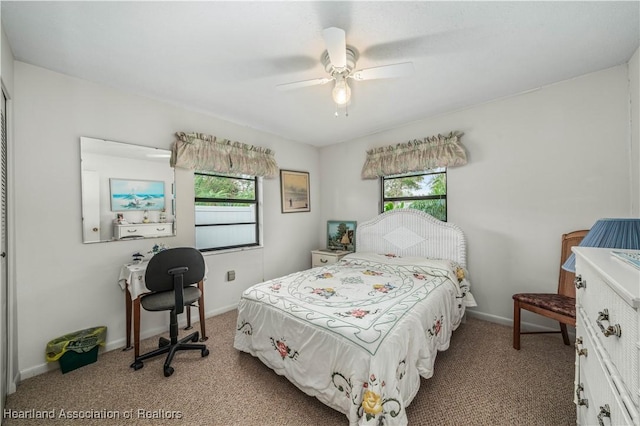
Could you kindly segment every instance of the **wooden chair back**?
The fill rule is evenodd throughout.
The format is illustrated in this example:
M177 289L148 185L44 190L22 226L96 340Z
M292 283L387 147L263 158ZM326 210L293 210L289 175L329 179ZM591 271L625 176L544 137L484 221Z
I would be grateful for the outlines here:
M575 298L575 287L574 282L575 274L562 269L562 265L572 253L571 248L580 244L580 243L589 230L579 230L562 235L561 255L560 272L559 276L558 293L559 294Z

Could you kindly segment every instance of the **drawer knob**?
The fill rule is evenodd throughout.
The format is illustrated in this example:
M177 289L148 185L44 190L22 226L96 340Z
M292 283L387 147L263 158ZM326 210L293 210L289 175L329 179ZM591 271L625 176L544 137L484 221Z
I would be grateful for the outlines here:
M617 337L621 337L621 327L619 324L611 325L605 328L601 321L605 321L609 322L609 316L608 309L605 308L600 312L596 322L601 330L605 337L610 337L608 336L614 335Z
M581 275L576 275L574 280L574 284L576 288L576 289L585 288L586 290L586 280L582 280L582 279Z
M588 348L580 348L580 344L581 346L583 343L582 337L577 337L576 340L575 345L574 345L576 350L577 356L583 356L587 357L588 352L587 349Z
M608 404L603 405L605 406L600 406L600 411L597 417L598 418L598 422L600 426L604 426L604 420L602 420L606 417L610 418L611 417L610 408Z
M320 262L322 263L326 263L329 261L326 259L322 259L321 257Z
M580 393L585 390L584 389L583 384L579 383L576 388L576 393L577 405L582 406L586 406L588 409L588 400L586 399L580 398Z

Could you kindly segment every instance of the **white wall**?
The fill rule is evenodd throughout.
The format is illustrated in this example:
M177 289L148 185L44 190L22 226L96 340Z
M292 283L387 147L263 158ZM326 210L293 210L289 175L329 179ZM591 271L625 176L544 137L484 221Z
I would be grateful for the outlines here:
M631 153L630 157L631 167L631 189L632 213L634 217L640 217L640 63L640 48L634 54L628 63L629 81L630 107L630 125Z
M14 70L15 88L15 192L21 195L15 200L16 270L19 369L22 379L57 366L45 364L44 349L48 340L66 333L96 325L107 325L107 348L123 347L125 338L124 294L117 282L120 267L137 251L146 252L158 241L173 247L194 244L193 174L189 171L176 169L177 237L82 245L80 170L80 137L84 136L169 149L176 131L199 132L273 149L280 168L308 171L311 177L311 213L282 214L280 208L279 178L263 181L264 248L221 254L206 254L209 273L205 289L206 310L210 316L235 307L243 290L260 281L310 267L310 250L318 247L319 199L319 154L317 148L294 142L208 116L70 77L16 61ZM142 312L142 337L166 330L167 315ZM236 281L225 282L226 270L236 270Z
M448 220L462 227L468 238L468 265L471 276L472 292L478 301L477 315L509 324L512 318L512 293L526 291L555 291L558 279L561 234L576 229L588 228L600 217L630 216L629 138L627 66L623 65L523 94L417 122L407 126L321 149L322 179L322 220L337 219L364 221L379 213L379 184L377 180L363 180L359 177L367 149L404 142L454 130L465 132L462 141L468 152L469 165L448 169ZM523 320L550 325L527 313Z

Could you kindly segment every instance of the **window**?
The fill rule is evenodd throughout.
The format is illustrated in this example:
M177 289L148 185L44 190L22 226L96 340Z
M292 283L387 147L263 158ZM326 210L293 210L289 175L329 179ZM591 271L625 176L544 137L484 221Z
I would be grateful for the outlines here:
M382 184L382 211L386 211L398 208L411 208L423 211L440 220L447 221L447 205L446 168L438 168L419 174L413 173L409 174L386 176L381 178Z
M254 176L229 176L195 171L194 176L195 200L195 230L196 248L202 251L210 251L259 245L258 178Z

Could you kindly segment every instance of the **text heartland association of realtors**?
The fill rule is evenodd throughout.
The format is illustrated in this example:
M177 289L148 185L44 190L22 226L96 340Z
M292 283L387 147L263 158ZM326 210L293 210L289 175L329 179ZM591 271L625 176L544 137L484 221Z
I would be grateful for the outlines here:
M156 410L136 409L120 411L112 410L67 410L63 409L55 410L39 410L35 409L27 410L20 410L4 409L3 414L3 418L14 419L121 419L125 420L130 419L182 419L184 414L180 411L168 410Z

